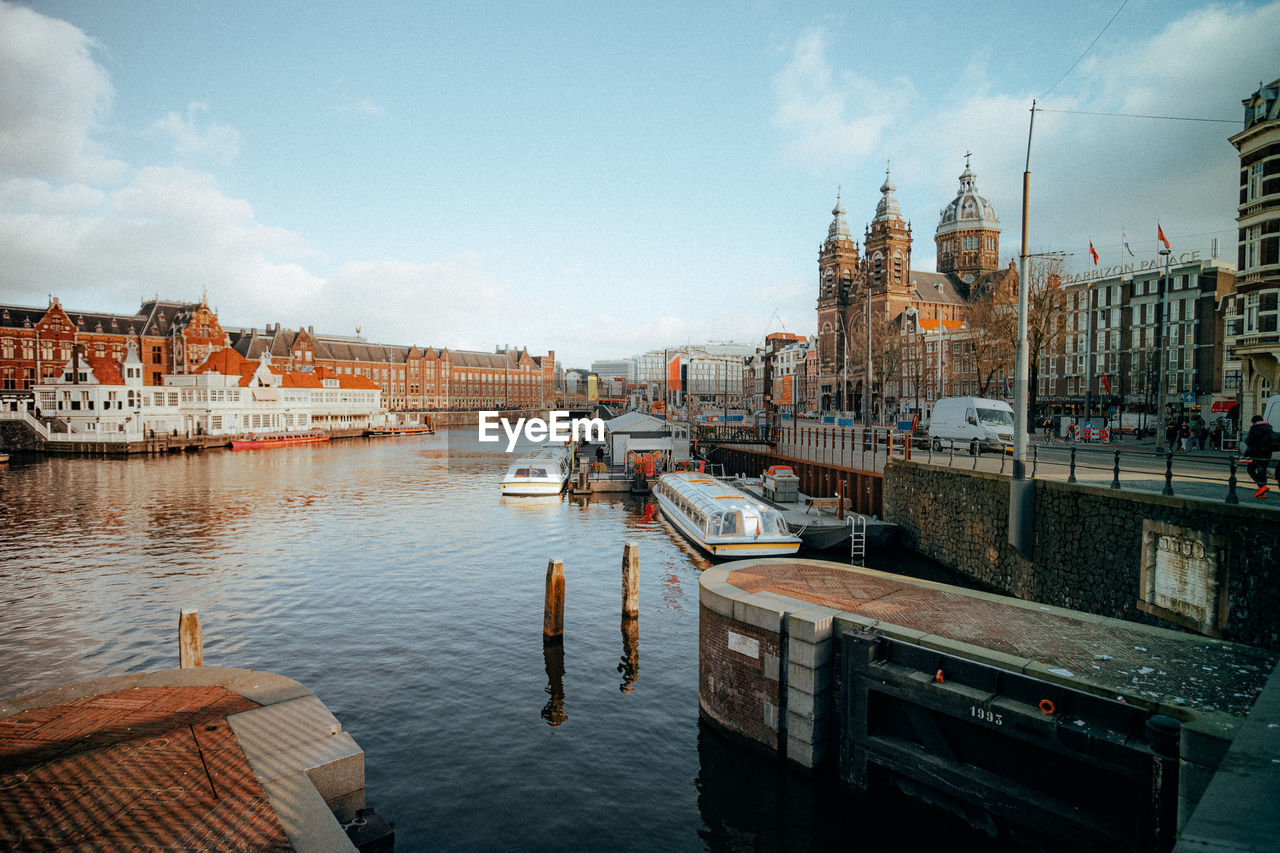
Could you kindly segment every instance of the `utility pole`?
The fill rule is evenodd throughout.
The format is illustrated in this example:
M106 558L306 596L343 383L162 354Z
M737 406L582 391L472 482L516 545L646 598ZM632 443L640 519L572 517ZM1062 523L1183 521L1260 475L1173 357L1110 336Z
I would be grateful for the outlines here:
M1030 118L1026 162L1023 178L1022 230L1018 290L1018 333L1015 368L1014 443L1009 510L1008 540L1025 558L1032 557L1034 537L1034 484L1026 478L1027 432L1027 413L1029 385L1029 347L1028 342L1029 282L1027 261L1029 250L1028 233L1029 225L1030 161L1036 103L1033 99Z

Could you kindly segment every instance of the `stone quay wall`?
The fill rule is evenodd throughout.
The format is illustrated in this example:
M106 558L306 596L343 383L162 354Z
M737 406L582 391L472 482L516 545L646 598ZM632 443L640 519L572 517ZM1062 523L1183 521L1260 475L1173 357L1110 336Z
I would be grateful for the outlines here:
M1203 499L1034 480L1034 552L1028 561L1008 541L1009 477L894 460L885 472L884 517L902 527L902 544L1001 593L1026 600L1150 624L1177 625L1238 642L1273 650L1280 649L1280 517L1267 509ZM1152 555L1172 541L1191 556L1162 562ZM1193 600L1181 610L1167 601L1170 596ZM1196 562L1207 549L1209 557Z

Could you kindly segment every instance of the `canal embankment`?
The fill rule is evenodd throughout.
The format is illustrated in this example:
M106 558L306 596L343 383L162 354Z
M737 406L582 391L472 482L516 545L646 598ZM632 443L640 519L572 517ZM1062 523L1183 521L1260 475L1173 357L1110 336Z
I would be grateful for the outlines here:
M1205 498L1183 485L1181 495L1168 495L1049 480L1034 479L1033 549L1029 558L1008 543L1009 476L980 471L968 471L914 461L892 460L885 467L884 517L901 527L901 544L982 584L1017 598L1155 625L1177 625L1199 633L1280 651L1280 517L1273 508Z
M1017 835L1059 832L1105 847L1168 846L1175 823L1187 821L1276 664L1274 653L1177 631L832 563L793 559L744 561L707 569L700 578L699 705L703 717L725 732L808 770L835 769L842 781L859 789L884 780L964 815L973 825Z

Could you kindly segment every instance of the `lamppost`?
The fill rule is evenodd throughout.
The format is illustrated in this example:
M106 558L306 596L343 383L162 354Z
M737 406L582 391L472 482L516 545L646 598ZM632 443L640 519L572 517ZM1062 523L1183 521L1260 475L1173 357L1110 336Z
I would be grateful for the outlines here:
M870 426L871 422L874 394L872 354L872 330L871 289L868 283L866 287L866 315L865 313L867 338L866 359L866 370L864 384L863 404L864 416L864 425Z
M1093 299L1094 291L1093 282L1087 282L1086 287L1086 341L1085 380L1085 419L1087 423L1091 418L1093 368L1092 367L1094 342L1093 322L1094 316Z
M912 374L911 387L915 402L914 408L916 417L920 416L920 380L923 376L922 371L923 354L917 349L916 338L919 331L918 316L918 309L913 306L907 306L904 310L904 317L911 323L908 338L910 345L908 351L912 368ZM899 389L899 396L905 396L905 377L902 383L904 387ZM907 365L907 359L903 358L901 362L901 370L905 370Z
M1166 380L1165 376L1166 364L1164 337L1167 283L1170 271L1171 250L1163 247L1158 253L1165 259L1165 272L1163 277L1159 279L1157 302L1155 340L1155 345L1157 356L1157 376L1155 398L1157 410L1156 443L1156 453L1165 452L1166 408Z
M939 327L937 369L937 394L935 398L935 402L944 396L943 367L943 357L945 346L945 327L940 313L938 320Z

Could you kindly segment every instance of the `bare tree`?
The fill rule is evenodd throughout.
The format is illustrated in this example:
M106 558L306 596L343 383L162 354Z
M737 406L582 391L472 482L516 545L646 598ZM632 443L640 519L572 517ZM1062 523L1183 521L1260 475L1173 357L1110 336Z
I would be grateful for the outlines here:
M1029 413L1035 413L1038 409L1037 401L1041 366L1062 353L1064 335L1066 328L1066 300L1061 288L1062 280L1063 258L1055 256L1028 257L1028 337ZM1016 325L1013 339L1016 346Z
M974 368L979 388L979 396L988 397L994 396L991 392L1001 384L1002 376L1012 376L1014 372L1017 328L1017 306L1015 301L1001 294L985 294L971 304L969 311L969 333L967 337L974 362Z

